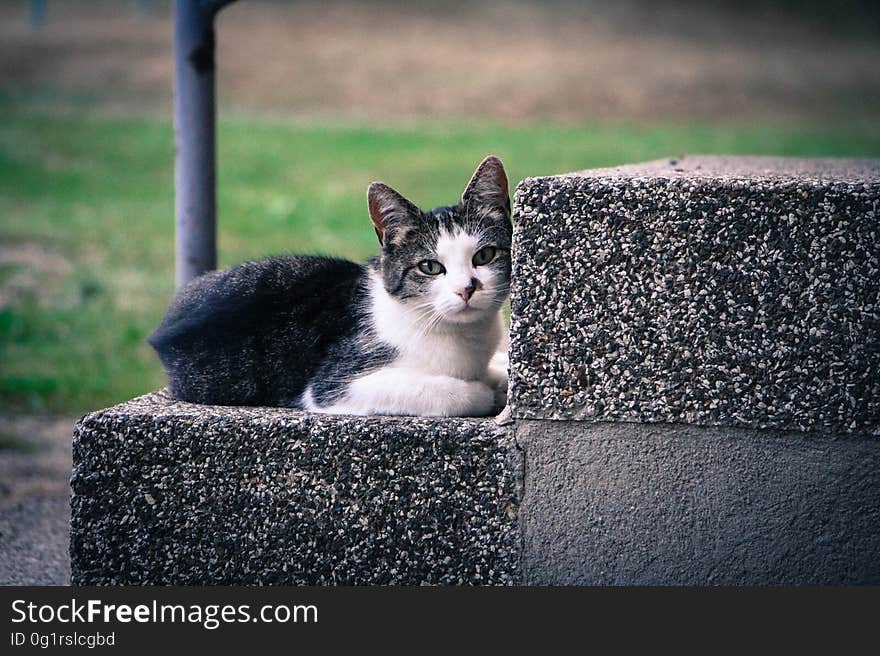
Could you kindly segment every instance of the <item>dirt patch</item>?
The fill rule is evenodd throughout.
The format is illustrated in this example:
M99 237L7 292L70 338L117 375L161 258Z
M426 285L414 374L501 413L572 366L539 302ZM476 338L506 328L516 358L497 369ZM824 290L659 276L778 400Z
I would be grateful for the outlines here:
M0 585L70 585L70 566L68 553L70 505L66 496L30 498L11 505L0 505Z
M69 500L69 480L71 472L71 439L75 422L74 417L42 416L0 416L0 585L68 585L70 573L68 554Z
M842 32L821 16L720 3L701 8L691 3L659 2L438 3L276 2L250 0L229 6L218 21L219 98L222 106L250 112L367 119L420 117L517 120L600 121L770 120L826 122L834 120L867 121L880 117L880 42L871 30L853 33L857 11ZM39 31L28 27L22 3L6 3L0 10L0 89L19 101L46 106L65 104L170 112L172 81L172 25L166 3L153 16L137 16L127 2L53 2L48 25Z
M71 439L75 422L74 417L33 416L0 416L0 507L33 498L67 496L71 469Z

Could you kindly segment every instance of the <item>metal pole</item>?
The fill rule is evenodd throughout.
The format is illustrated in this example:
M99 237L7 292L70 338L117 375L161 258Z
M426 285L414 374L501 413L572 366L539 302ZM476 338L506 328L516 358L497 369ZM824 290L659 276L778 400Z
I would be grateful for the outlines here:
M215 58L214 17L221 8L234 0L175 0L174 7L175 92L174 98L176 158L175 162L176 260L176 287L180 288L193 278L216 267L216 155Z
M46 0L29 0L29 16L31 28L39 28L45 25L47 21L47 9Z

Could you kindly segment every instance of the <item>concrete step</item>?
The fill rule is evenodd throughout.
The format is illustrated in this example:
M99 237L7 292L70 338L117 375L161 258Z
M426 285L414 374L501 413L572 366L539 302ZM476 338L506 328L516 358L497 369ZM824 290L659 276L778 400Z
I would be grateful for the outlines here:
M504 427L491 420L317 416L280 409L211 407L176 403L160 392L84 417L75 430L71 536L72 579L75 584L351 584L380 583L685 584L880 583L880 259L880 161L686 157L641 165L523 180L515 195L509 418Z
M523 180L516 191L511 341L511 406L526 473L520 520L524 537L523 578L528 583L701 584L828 584L880 582L880 364L880 160L685 157L638 165Z
M880 160L687 157L644 164L523 180L517 188L511 331L511 402L515 418L654 421L849 432L880 433Z
M173 401L162 391L83 417L75 430L71 536L72 582L81 585L508 584L517 581L520 554L517 514L521 460L511 438L491 420L394 417L353 418L312 415L280 409L201 406Z

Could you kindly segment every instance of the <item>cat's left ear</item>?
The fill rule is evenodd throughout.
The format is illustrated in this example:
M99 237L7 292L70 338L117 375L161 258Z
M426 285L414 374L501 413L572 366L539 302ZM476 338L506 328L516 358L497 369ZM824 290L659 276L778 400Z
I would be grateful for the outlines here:
M508 179L501 160L495 156L487 156L477 168L462 195L462 205L476 204L502 210L506 218L510 217L511 209Z

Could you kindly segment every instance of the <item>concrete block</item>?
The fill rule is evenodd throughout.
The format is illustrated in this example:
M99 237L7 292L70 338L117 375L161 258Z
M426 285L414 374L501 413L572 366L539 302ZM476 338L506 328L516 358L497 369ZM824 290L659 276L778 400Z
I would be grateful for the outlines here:
M74 584L823 584L880 583L880 229L880 161L687 157L677 160L522 181L516 192L510 361L512 422L502 428L492 420L391 417L330 417L269 408L227 408L177 403L160 392L82 418L75 432L71 533L72 576Z
M515 419L663 422L880 434L880 160L685 157L681 159L523 180L516 190L511 341L511 403Z
M517 442L524 451L526 478L521 509L524 582L547 584L847 584L880 582L880 439L880 160L814 160L688 157L680 159L522 181L516 191L511 342L511 400Z
M518 420L515 434L526 455L526 485L521 507L524 583L548 585L829 585L880 584L880 445L875 437L853 436L831 439L824 435L804 432L677 425Z
M510 584L519 580L520 540L517 522L521 459L512 439L490 419L440 419L401 417L338 417L313 415L281 409L203 406L174 402L162 391L83 417L75 429L71 532L72 583L79 585Z

